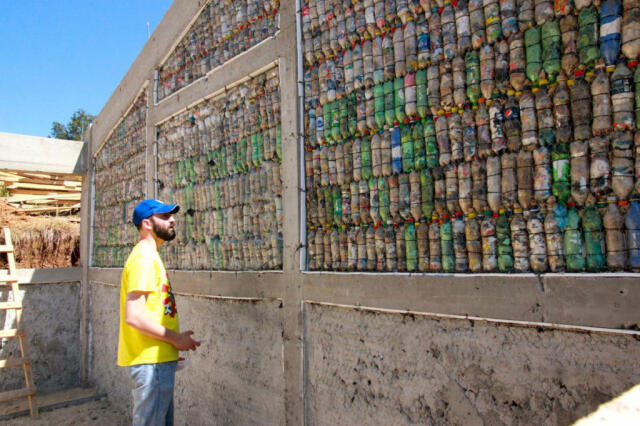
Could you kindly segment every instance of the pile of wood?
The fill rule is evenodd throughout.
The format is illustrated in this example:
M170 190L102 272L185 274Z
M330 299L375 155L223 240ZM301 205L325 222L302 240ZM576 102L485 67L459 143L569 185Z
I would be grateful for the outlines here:
M19 212L34 214L49 214L53 215L66 214L75 214L79 212L81 203L82 177L77 175L8 171L0 171L0 194L7 205L14 208Z

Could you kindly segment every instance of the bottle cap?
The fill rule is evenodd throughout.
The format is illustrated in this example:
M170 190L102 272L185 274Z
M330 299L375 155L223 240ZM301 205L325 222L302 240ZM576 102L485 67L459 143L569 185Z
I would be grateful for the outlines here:
M507 91L507 95L512 96L515 94L515 91L511 89L510 89L508 90Z
M499 213L502 214L503 214L507 211L503 208L501 208L500 210L499 208Z
M476 216L477 215L473 212L469 212L471 213L468 213L467 217L471 219L475 218Z
M615 65L610 65L606 67L606 71L607 73L611 73L615 71Z

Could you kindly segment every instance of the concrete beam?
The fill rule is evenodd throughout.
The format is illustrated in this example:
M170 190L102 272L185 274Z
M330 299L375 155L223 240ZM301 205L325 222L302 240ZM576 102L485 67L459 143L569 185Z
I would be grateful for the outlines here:
M86 165L84 152L86 148L86 143L81 141L75 141L16 134L0 132L0 150L3 154L0 160L0 169L20 171L67 174L83 175L86 171Z
M71 282L80 282L82 277L82 267L67 267L65 268L41 268L17 269L16 273L20 285L31 284L49 284ZM7 275L7 270L0 270L0 278Z

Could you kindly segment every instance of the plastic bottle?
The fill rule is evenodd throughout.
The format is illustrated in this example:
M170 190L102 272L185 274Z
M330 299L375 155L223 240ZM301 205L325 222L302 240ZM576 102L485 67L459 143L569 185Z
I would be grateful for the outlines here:
M520 31L523 32L527 28L534 24L535 13L534 12L535 8L534 4L534 0L518 0L518 19L520 26Z
M558 143L569 143L572 139L571 114L570 105L570 97L564 74L561 72L557 79L558 83L553 92L553 114L555 126L555 138Z
M531 210L527 222L527 227L529 242L530 259L531 270L535 273L541 273L547 271L547 253L545 237L544 224L545 217L539 209L537 208Z
M540 27L531 27L525 31L524 35L526 54L526 70L525 68L526 75L529 80L534 86L538 85L540 72L542 68L541 33Z
M400 199L399 186L399 182L398 175L393 175L388 178L389 192L389 211L392 221L397 222L399 219L399 207Z
M591 161L590 162L590 189L592 193L600 197L605 196L611 192L610 175L610 165L608 152L609 150L609 139L605 137L595 137L589 140Z
M494 272L497 268L497 242L495 224L495 219L489 211L485 211L481 223L480 227L482 246L482 270L485 272ZM471 257L472 250L468 249ZM470 266L474 263L470 260Z
M461 111L458 111L458 113L454 112L448 116L447 120L448 124L449 135L451 150L451 160L454 162L458 162L464 159L464 153L463 136Z
M468 6L471 32L471 45L473 50L477 50L486 41L485 26L485 20L482 0L469 0Z
M453 78L451 66L451 62L442 62L439 67L440 89L440 103L441 107L448 111L453 105Z
M434 195L434 185L433 178L429 170L422 170L420 173L420 181L421 203L421 210L423 214L426 218L430 218L433 212L434 208L434 203L433 199Z
M511 272L514 267L513 251L511 241L510 226L509 219L504 210L500 210L496 222L497 254L498 252L497 264L499 272Z
M461 213L459 212L455 214L455 219L452 220L453 240L455 260L455 268L456 272L469 272L469 265L467 251L466 233L465 222Z
M369 198L369 212L371 219L371 223L375 224L381 221L380 210L380 200L379 193L377 185L377 178L372 178L368 180Z
M352 220L351 213L351 197L350 188L349 184L346 183L341 186L340 193L341 191L342 213L342 221L344 225L350 225Z
M585 270L585 255L581 230L580 216L578 211L575 207L573 203L569 203L568 207L566 226L564 236L564 249L567 269L573 272Z
M535 0L535 19L538 26L542 26L545 23L553 19L554 15L553 5L551 0Z
M455 257L452 225L450 217L447 213L440 221L440 232L441 254L442 270L445 272L453 272L455 269Z
M611 162L611 169L612 173L611 184L613 191L620 200L626 200L629 196L634 187L634 174L633 151L633 139L631 134L627 132L615 132L611 141L611 149L612 153Z
M575 79L568 82L571 93L571 107L572 119L574 127L574 140L585 140L591 137L592 106L591 105L590 86L584 78L584 72L578 71L575 75Z
M421 170L426 167L426 153L424 141L424 130L421 121L417 121L411 128L413 144L414 162L414 170Z
M428 17L429 30L430 34L431 50L432 55L431 60L431 64L438 64L442 60L443 56L443 49L441 17L438 7L434 7L430 17Z
M539 203L543 203L551 195L552 181L551 163L549 149L546 147L539 147L533 151L533 157L535 166L534 181L534 198Z
M608 203L603 218L605 233L607 264L608 269L616 271L625 269L627 261L626 238L624 231L624 219L616 202L615 198L609 198Z
M541 31L542 53L542 65L547 77L550 81L554 81L556 75L561 71L561 41L560 28L557 21L548 21L542 26Z
M397 122L402 123L407 119L405 112L405 90L404 79L401 77L397 77L394 82L394 100L395 118ZM415 109L415 103L414 106Z
M430 169L436 167L439 163L439 156L437 140L434 119L430 116L426 116L428 117L423 118L424 139L426 155L426 167Z
M485 211L489 205L487 205L486 172L485 161L475 158L474 159L471 165L472 185L472 203L474 211Z
M361 221L360 218L360 210L359 189L359 185L357 181L350 182L350 201L351 203L350 207L351 217L351 222L355 225L359 225ZM319 217L322 215L319 211ZM319 200L319 208L320 206L320 198Z
M445 183L446 205L448 212L456 212L459 210L458 197L457 170L457 166L454 164L450 164L444 167L445 179Z
M601 218L596 208L592 203L595 203L595 199L588 199L587 204L582 213L582 220L586 253L586 268L590 271L600 271L606 266L604 240L602 222Z
M500 189L502 198L502 205L506 206L515 204L517 200L517 183L516 170L517 154L513 153L504 153L501 157L501 185Z
M628 59L633 60L640 56L640 4L634 0L623 0L624 12L622 26L622 33L621 38L622 44L621 48L622 52Z
M611 129L612 125L611 116L611 108L610 85L609 79L602 65L598 65L596 68L596 76L591 85L591 91L593 102L593 118L592 131L594 135L598 136L607 134Z
M478 108L476 111L475 118L477 133L477 148L478 156L483 159L489 156L491 152L490 132L489 123L489 115L485 105L485 101L484 98L480 98Z
M537 124L537 120L535 106L535 98L527 86L519 100L519 104L522 133L522 145L525 150L533 150L536 146L538 142Z
M417 247L418 262L417 269L420 272L427 272L429 269L429 246L428 231L428 227L427 223L423 222L418 222L415 224Z
M490 209L494 212L498 212L501 207L501 193L500 189L501 181L501 164L499 156L489 156L486 161L487 183L487 199Z
M634 102L633 79L633 73L621 59L618 63L611 77L611 99L613 114L613 126L614 130L627 130L633 128L634 120Z
M394 223L396 242L397 268L398 272L403 272L407 271L406 247L405 232L406 224L398 224L400 225Z
M354 141L348 141L343 144L343 147L344 173L345 177L344 179L345 183L350 183L353 179L353 145Z
M520 115L519 102L513 90L509 90L507 93L507 97L504 112L505 119L503 127L506 139L506 148L512 152L516 152L520 149L521 143L521 135L520 131L521 127L520 122Z
M510 56L509 62L510 80L511 85L515 91L521 91L524 85L526 78L525 72L526 68L526 57L524 41L522 33L517 33L512 36L509 44Z
M495 57L492 45L486 44L482 46L480 53L480 90L484 99L490 99L495 88Z
M493 98L491 103L489 106L490 126L492 145L492 151L496 154L502 153L506 148L506 141L504 135L504 131L503 127L504 123L504 115L501 101L497 94Z
M405 221L411 218L411 196L410 198L411 193L410 186L409 175L405 173L399 175L399 211L400 215Z
M402 168L405 172L409 172L414 170L414 145L412 137L412 132L410 126L404 125L400 127L401 131L402 157Z
M570 157L569 144L557 144L552 147L551 155L552 159L553 176L552 193L561 203L566 203L571 195L571 187L570 183L571 179L570 162Z
M471 168L471 164L468 162L463 162L458 165L458 187L459 207L465 215L470 213L472 210L472 189Z
M463 147L464 161L470 162L477 154L477 144L475 124L475 118L472 109L467 107L464 111L462 117Z
M562 52L561 65L563 70L568 77L573 75L578 64L578 53L577 40L578 36L577 25L577 19L575 15L569 14L562 17L559 22L562 42Z
M440 107L440 74L439 67L435 65L431 65L427 70L427 77L428 99L428 103L431 109L432 114L436 115Z
M443 168L439 167L432 170L434 181L434 208L438 216L442 216L447 212L446 207L447 198L446 197L446 182Z
M438 145L439 157L439 164L443 166L451 162L451 151L448 128L448 123L446 115L443 114L438 116L435 122L436 137Z
M395 4L397 17L398 16L403 24L406 24L409 17L411 16L409 11L408 4L407 0L396 0Z
M629 251L628 263L631 270L635 272L640 271L640 203L637 199L633 199L630 204L630 207L625 216L625 223L627 235L627 247Z
M519 205L527 210L531 206L533 199L533 158L530 152L522 150L517 155L517 184L518 190L517 192Z
M570 144L571 164L570 162L571 178L571 196L572 198L578 206L583 206L586 200L589 190L588 181L589 177L588 158L588 145L587 141L575 141Z
M460 56L456 56L452 62L453 91L453 96L454 104L458 106L461 110L467 102L466 89L465 85L466 79L465 62Z
M455 14L450 0L445 0L444 5L440 13L442 29L442 39L444 59L447 61L451 61L456 54L457 47L456 46L456 35Z
M483 6L485 19L486 29L486 37L487 43L492 44L496 42L500 38L501 34L501 29L500 10L498 0L483 0Z
M502 33L505 38L509 38L513 34L519 31L519 27L517 18L516 13L516 0L501 0L500 3L501 21L502 29Z
M388 222L391 217L390 208L390 202L389 185L388 180L382 177L378 179L378 207L380 214L380 221L384 224Z
M392 160L391 164L392 168L392 173L397 174L402 172L402 143L401 132L400 128L397 126L392 129L391 134L391 152Z
M371 222L370 201L368 180L361 180L359 183L359 188L360 218L361 224L365 224Z
M430 61L431 54L430 43L430 36L428 22L424 16L419 16L417 22L416 26L417 38L417 63L418 69L425 69Z
M416 112L419 117L423 117L427 115L429 111L428 95L427 86L427 72L423 69L419 69L416 74Z
M471 38L470 19L468 5L468 0L459 0L454 5L457 40L457 50L459 55L464 55L467 51L471 49Z
M393 226L387 226L383 228L384 234L385 251L386 265L386 271L391 272L396 271L397 267L396 243L396 239L395 232Z
M478 54L475 50L473 50L466 53L465 57L464 68L466 72L465 79L463 86L466 82L466 96L473 105L476 105L480 94L480 64Z
M415 23L411 16L407 21L404 27L404 44L407 72L412 73L416 71L418 67L417 50L416 28Z
M441 255L440 232L439 219L434 215L428 225L429 249L429 270L432 272L438 272L442 271Z
M564 244L562 230L560 227L553 207L555 202L555 198L551 197L547 201L547 206L546 215L544 221L544 227L549 268L551 272L559 272L564 271L565 267L564 254Z
M607 66L613 66L617 60L620 52L621 40L622 14L622 7L621 0L605 0L600 6L600 53Z
M580 63L589 70L593 69L596 60L599 58L600 54L598 47L598 13L595 6L581 8L578 18L578 25L579 31L578 44Z

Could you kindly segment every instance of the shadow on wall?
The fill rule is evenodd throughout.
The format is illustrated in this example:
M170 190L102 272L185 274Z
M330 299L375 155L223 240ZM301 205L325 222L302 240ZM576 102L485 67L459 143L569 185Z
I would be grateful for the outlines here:
M635 385L620 395L602 404L593 412L577 421L573 426L586 426L607 424L624 425L631 425L638 424L638 419L640 419L640 384Z
M28 353L32 361L34 381L39 393L46 393L80 386L80 282L58 284L26 285L20 287L23 300L22 328L27 332ZM21 368L9 368L3 370L0 382L0 392L24 388L24 376ZM16 338L0 339L0 359L20 357L20 349ZM15 311L3 309L0 313L0 328L5 329L15 328ZM3 288L0 292L0 302L12 300L11 293Z

